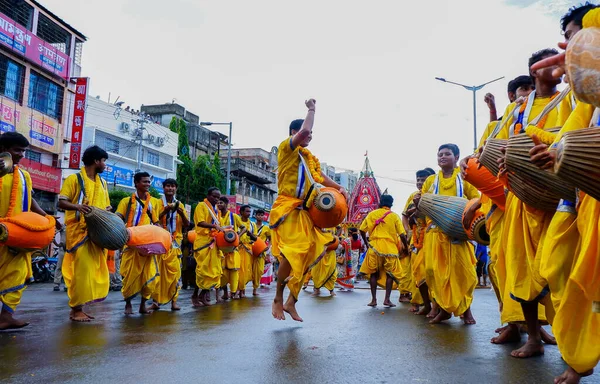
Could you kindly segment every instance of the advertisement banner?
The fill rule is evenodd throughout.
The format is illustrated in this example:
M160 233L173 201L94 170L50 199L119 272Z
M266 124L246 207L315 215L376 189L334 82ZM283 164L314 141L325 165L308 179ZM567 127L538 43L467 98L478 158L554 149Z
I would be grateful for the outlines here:
M71 139L71 145L69 161L69 168L78 169L80 164L81 148L83 129L85 122L85 114L89 82L89 78L76 78L76 89L73 110L73 121Z
M60 146L61 142L60 138L61 132L60 125L57 120L53 119L27 107L20 106L15 101L0 97L0 132L18 132L24 135L30 142L32 146L57 154L61 152Z
M237 205L237 202L236 195L222 195L229 199L228 210L234 213L239 214L239 205Z
M61 169L46 165L24 158L19 163L19 167L26 171L30 174L32 180L33 188L53 193L60 193Z
M129 187L133 187L134 185L133 180L134 172L128 169L115 166L107 165L105 171L100 176L105 179L108 184L112 185L116 184Z
M16 23L13 20L0 12L0 44L11 49L15 53L26 58L33 63L67 80L68 80L70 75L69 70L70 59L68 55L58 50L32 33Z
M164 193L163 187L162 183L163 183L165 179L154 176L152 179L152 187L153 187L161 193Z

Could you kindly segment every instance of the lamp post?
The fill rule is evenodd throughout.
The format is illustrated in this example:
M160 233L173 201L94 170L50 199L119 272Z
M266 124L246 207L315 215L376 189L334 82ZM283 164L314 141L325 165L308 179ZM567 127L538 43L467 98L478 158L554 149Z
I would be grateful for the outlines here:
M435 77L436 80L446 83L452 84L463 87L467 90L472 92L473 98L473 124L474 146L474 150L476 150L478 142L477 139L476 116L476 92L481 89L486 85L495 82L504 78L503 76L487 82L480 85L470 86L454 82L444 79L446 78Z
M232 122L227 123L211 122L200 122L201 126L224 125L229 125L228 148L227 173L226 195L230 195L231 187L231 146L232 126Z

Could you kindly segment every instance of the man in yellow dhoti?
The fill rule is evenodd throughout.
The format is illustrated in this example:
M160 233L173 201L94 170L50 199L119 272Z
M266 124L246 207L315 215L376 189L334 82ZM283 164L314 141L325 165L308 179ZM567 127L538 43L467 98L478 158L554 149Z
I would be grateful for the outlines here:
M462 316L465 324L476 324L470 309L477 280L475 268L476 262L473 246L467 241L458 241L449 237L427 218L427 229L424 242L426 262L425 260L427 286L432 290L435 299L440 308L439 313L429 322L435 324L450 319L452 315ZM422 193L431 193L448 196L456 196L468 199L479 198L479 193L473 186L462 179L457 163L460 155L458 147L453 144L443 144L438 151L438 164L441 169L437 175L428 177L422 188Z
M393 204L393 197L389 195L381 195L379 208L370 212L361 224L359 230L368 249L359 273L369 276L372 299L368 306L375 307L377 303L376 293L378 285L385 288L385 296L383 305L387 307L396 307L390 300L390 295L394 285L399 283L400 276L402 272L399 256L408 252L408 245L401 217L390 210Z
M240 208L241 225L246 229L240 239L239 251L241 259L240 277L238 287L240 297L245 297L245 290L248 283L252 281L253 283L253 296L258 296L257 290L264 267L264 259L258 257L254 257L252 251L252 245L256 238L256 225L250 220L251 208L249 205L242 205ZM261 268L257 280L254 272L255 268Z
M210 306L210 289L214 288L217 289L217 295L220 287L222 274L222 252L217 248L214 237L211 235L215 231L223 231L220 225L219 214L216 205L222 195L217 187L212 187L208 189L207 196L203 201L198 203L195 210L194 215L195 230L197 235L193 246L196 263L196 287L192 296L193 307ZM200 289L200 295L197 293Z
M123 278L122 294L126 302L125 315L133 314L131 301L137 294L141 294L139 313L146 314L153 312L144 305L154 291L158 274L158 264L156 255L144 256L134 248L125 248L121 255L120 272ZM151 176L146 172L139 172L134 175L134 184L136 191L129 197L123 198L118 205L117 214L121 216L127 227L158 224L158 213L160 202L150 195Z
M106 166L105 162L108 158L107 152L98 146L93 146L86 149L82 157L84 165L78 174L69 175L64 182L59 197L58 207L66 211L65 219L66 229L66 252L63 260L62 271L65 283L68 288L69 304L71 308L70 319L77 322L87 322L94 318L83 311L83 305L104 300L108 295L110 284L110 278L106 260L108 252L90 241L87 235L87 228L83 215L91 211L91 207L102 209L111 210L109 195L106 182L99 176L104 170Z
M317 296L320 295L320 289L324 287L326 289L330 292L330 296L336 296L334 290L337 277L337 246L335 249L327 250L325 255L310 271L314 286L313 292L313 296ZM337 227L335 231L332 229L328 230L337 237L341 236L341 227Z
M263 209L259 209L255 211L256 224L257 232L256 231L257 236L267 243L269 248L260 256L264 259L265 267L262 275L260 281L260 287L264 287L267 283L269 286L273 278L273 265L274 261L269 250L271 241L271 231L268 224L264 222L266 213Z
M319 161L307 148L311 140L315 111L315 100L311 99L305 102L308 112L305 120L295 120L290 124L289 135L279 146L278 157L278 196L272 208L270 216L270 223L272 231L272 254L281 260L278 272L277 291L272 307L272 314L275 319L284 320L286 311L295 321L302 321L295 306L304 276L314 263L324 256L326 246L334 241L332 235L316 227L307 211L302 209L304 200L313 180L326 186L338 189L348 199L345 189L340 186L321 172ZM287 300L283 303L283 292L286 284L291 292Z
M600 314L594 313L593 304L600 299L600 288L598 275L600 255L600 232L597 225L600 220L600 202L586 194L580 193L577 208L576 230L572 229L573 224L559 227L554 236L547 235L544 244L544 251L540 265L540 275L547 280L556 312L553 324L553 330L563 359L570 367L553 381L558 384L578 384L581 378L592 374L594 368L600 360L600 348L597 342L600 337ZM580 101L549 149L547 144L538 143L530 152L532 162L544 169L552 169L556 160L556 146L564 133L597 125L600 117L600 109ZM560 21L567 42L582 28L600 27L600 9L595 5L587 3L571 9ZM559 76L564 73L564 53L533 65L532 71L547 67L554 68L553 74ZM579 243L572 258L573 238L579 234ZM560 253L546 251L556 245ZM555 244L557 239L563 238L562 244ZM566 48L566 43L559 44L562 48Z
M419 194L424 183L429 176L435 174L434 170L430 168L426 168L416 172L416 184L417 190L410 195L406 202L402 216L402 222L406 233L410 233L409 246L410 253L403 265L403 275L408 272L410 275L410 280L412 297L410 301L412 305L410 311L420 315L427 315L431 310L431 303L427 286L425 283L425 258L422 252L426 227L425 217L421 217L417 214L414 199L417 194ZM424 295L420 287L424 284ZM418 308L423 305L422 311Z
M1 178L0 205L0 217L5 218L29 211L45 216L47 215L32 198L32 181L28 172L19 168L18 163L24 156L29 143L23 135L15 132L7 132L0 135L0 152L10 152L12 158L13 166L12 171ZM25 283L32 278L31 261L31 253L20 250L10 249L6 246L0 246L0 301L2 305L0 316L0 330L15 329L26 327L29 323L14 318L13 314L20 302L23 291L26 287ZM5 165L4 160L0 159L0 169L4 169Z
M232 252L224 253L224 256L222 260L222 266L223 272L221 282L221 287L224 293L222 299L227 300L230 298L235 298L238 293L239 277L239 273L241 266L241 257L239 253L239 247ZM222 228L230 227L232 229L241 236L247 231L241 222L241 218L236 214L228 210L229 200L226 196L221 196L217 205L220 215L220 224ZM227 284L229 284L231 288L231 294L228 294Z
M153 301L152 310L159 310L161 305L165 305L171 302L171 311L181 310L177 303L179 288L179 280L181 276L181 263L183 236L183 228L188 228L190 223L183 203L179 201L175 198L178 186L175 179L169 178L163 181L163 185L164 197L160 200L158 205L160 225L170 233L172 238L172 245L170 250L165 254L158 256L158 270L159 274L152 297Z

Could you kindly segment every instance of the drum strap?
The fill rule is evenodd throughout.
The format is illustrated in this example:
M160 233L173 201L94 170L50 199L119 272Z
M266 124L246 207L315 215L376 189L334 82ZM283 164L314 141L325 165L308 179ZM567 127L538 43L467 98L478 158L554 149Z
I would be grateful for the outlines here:
M128 223L128 221L133 202L131 197L130 197L126 210L125 223ZM143 210L145 206L142 200L136 195L136 200L138 204L140 204L142 210ZM151 224L155 224L154 223L152 219L152 215L150 211L150 209L149 208L146 212L150 220Z
M315 188L316 183L309 170L311 170L306 163L306 161L303 156L299 153L301 164L301 169L303 170L302 175L298 175L304 179L304 175L306 175L310 183L309 189L304 198L303 204L302 206L304 210L308 210L309 199L312 193ZM300 198L302 190L300 190L297 197ZM303 185L300 189L304 188Z

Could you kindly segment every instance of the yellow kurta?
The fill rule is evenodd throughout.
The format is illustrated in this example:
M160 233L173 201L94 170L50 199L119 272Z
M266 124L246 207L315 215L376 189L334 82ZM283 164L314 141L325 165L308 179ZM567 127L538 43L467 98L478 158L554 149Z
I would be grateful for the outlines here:
M275 257L287 259L291 266L291 273L287 280L287 285L293 297L297 299L306 273L317 259L324 256L327 244L333 242L333 236L314 226L308 212L301 208L305 196L310 186L307 180L307 171L300 165L299 148L292 148L292 137L286 139L279 145L278 158L278 196L272 208L270 216L270 223L272 231L272 252Z
M330 291L334 290L335 283L337 279L337 270L336 249L332 250L328 250L325 255L310 271L315 288L318 289L324 287ZM333 228L329 230L333 235Z
M163 306L173 300L177 300L179 291L179 280L181 276L181 261L182 251L181 247L183 240L183 221L180 215L177 211L172 211L167 215L160 219L161 226L170 233L173 241L170 250L165 254L157 256L159 274L152 297L153 301ZM158 213L159 217L163 213L165 206L165 198L158 200ZM183 214L188 217L182 202L178 203L183 209Z
M121 259L120 272L123 277L122 293L125 300L130 300L140 293L143 299L149 299L154 291L158 274L158 264L156 255L142 256L135 248L125 248L121 255ZM149 214L143 214L138 209L138 203L136 198L126 197L118 205L117 212L126 218L130 217L131 226L137 226L148 225L158 222L158 207L160 203L157 199L151 197L148 209ZM131 207L128 215L127 208L131 200ZM125 225L130 225L127 221Z
M457 316L461 315L471 306L474 290L477 283L477 277L475 268L476 262L473 245L465 241L456 241L450 238L428 219L428 227L424 245L426 252L426 278L428 286L432 291L436 301L442 309ZM458 172L458 168L450 179L446 179L439 173L440 182L439 195L457 196L456 176ZM463 181L464 198L470 199L479 197L478 191L470 184ZM432 175L425 182L422 189L423 193L434 193L433 185L437 175Z
M241 267L241 257L238 249L235 249L233 252L225 253L222 262L223 273L221 281L221 287L226 287L227 284L230 284L230 289L234 292L238 290L239 278L239 271ZM226 215L222 213L220 217L221 227L231 227L238 234L242 225L241 218L237 214L227 211Z
M2 304L2 309L12 313L16 308L20 302L22 293L26 286L25 283L32 277L31 260L31 253L21 251L14 253L5 246L0 246L0 301ZM27 171L19 169L19 182L15 197L16 201L13 216L25 211L30 211L32 198L31 193L32 183L30 175ZM13 176L17 174L10 173L1 178L0 206L0 217L6 217L8 211L13 181Z
M399 236L405 233L401 219L397 214L384 207L370 212L360 225L360 231L368 233L369 239L368 250L360 270L360 274L365 274L369 278L371 274L378 274L377 284L385 289L387 277L391 277L394 283L393 289L397 289L402 271L399 258L400 242ZM383 219L378 225L376 221Z
M255 289L259 287L261 278L264 273L265 265L265 258L266 254L262 253L259 257L252 257L252 276L253 288ZM271 236L271 232L268 225L264 224L259 227L255 223L255 234L260 238L265 241L270 240Z
M252 241L248 233L256 234L256 225L249 220L245 222L242 219L241 224L246 228L246 232L240 239L239 251L241 259L240 277L238 287L239 290L244 290L249 281L253 281L253 271L254 257L252 253ZM264 261L263 263L263 269L264 267Z
M62 272L65 284L68 288L69 306L75 307L103 300L107 297L110 285L110 277L107 265L107 251L92 243L87 237L87 228L83 214L77 215L76 211L70 210L65 212L66 234L66 245L67 251L64 256L62 267ZM78 204L84 202L89 205L103 210L110 207L109 195L105 181L101 180L100 176L96 177L95 181L89 179L84 170L79 173L84 183L85 197L82 192L76 174L71 175L65 180L61 189L59 199L66 199L69 203Z
M412 295L411 304L423 305L423 299L418 288L425 280L425 274L424 257L417 255L422 252L422 245L420 250L416 248L417 244L414 243L413 236L418 240L422 234L424 239L425 223L423 219L417 218L416 233L411 233L411 237L408 239L410 252L408 256L402 258L401 261L402 274L400 280L400 286L399 288L401 292L410 292ZM406 202L403 212L407 212L414 204L414 196L421 191L414 191L409 197Z
M196 283L198 288L202 290L208 290L212 288L220 288L222 273L222 253L216 246L214 239L211 235L211 230L198 225L202 222L218 224L218 213L215 207L210 207L210 203L205 200L204 202L199 202L195 210L194 215L195 230L197 235L194 245L194 256L197 262L196 271ZM209 209L211 209L215 217L213 218Z

